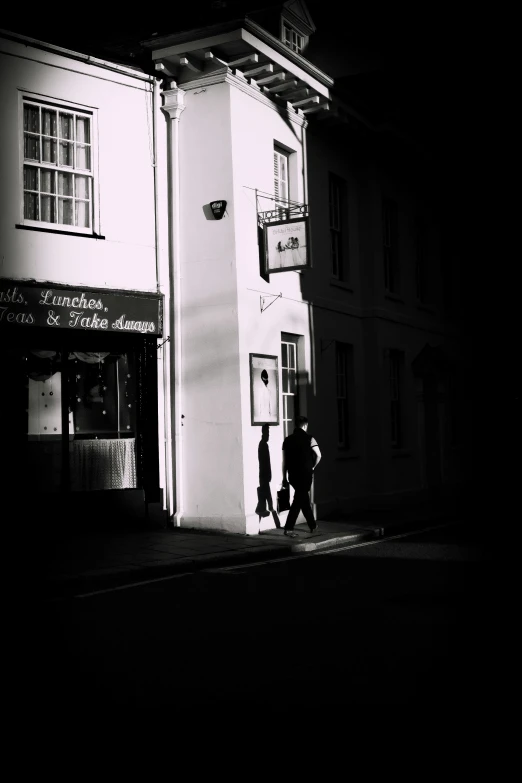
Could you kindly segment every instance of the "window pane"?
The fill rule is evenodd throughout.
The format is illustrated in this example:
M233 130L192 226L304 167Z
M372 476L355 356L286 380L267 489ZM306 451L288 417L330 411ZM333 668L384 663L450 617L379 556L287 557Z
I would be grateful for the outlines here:
M41 198L41 220L45 222L54 223L56 222L56 200L54 196L47 196L43 195Z
M71 406L74 412L75 433L100 434L107 431L116 433L118 429L117 388L117 380L116 363L112 361L90 363L81 361L75 362L75 376L72 380L75 396Z
M293 421L295 413L295 400L294 396L290 395L286 397L287 403L287 418Z
M338 443L340 446L344 445L344 433L345 429L344 410L344 400L337 400L338 416Z
M285 367L282 370L282 389L283 393L287 393L289 391L288 384L288 371Z
M58 203L58 222L62 224L73 225L73 203L72 199L67 199L59 198Z
M280 201L287 201L289 195L288 186L288 161L287 156L277 151L274 151L274 192Z
M385 286L388 290L392 290L391 275L391 261L389 248L385 246L384 251L384 266Z
M337 394L338 398L346 398L346 383L344 375L337 375Z
M40 172L41 192L48 193L55 193L55 172L42 169Z
M40 160L39 143L39 137L30 135L24 134L24 158L31 160Z
M287 345L283 343L282 346L282 364L283 368L288 366L287 355Z
M35 133L39 133L40 129L39 116L39 108L37 107L30 106L26 104L24 107L24 130L29 131Z
M60 113L60 137L64 139L73 139L73 117L72 115Z
M29 193L24 193L24 217L31 220L39 220L38 202L38 195Z
M79 142L90 143L90 120L86 118L76 117L76 140Z
M46 107L24 102L23 109L24 139L24 159L48 165L23 165L24 202L24 218L87 228L92 228L92 177L65 173L65 167L82 170L87 173L92 171L91 118L87 116L77 116L74 111L60 110L51 106Z
M75 176L75 194L77 198L89 200L90 196L89 181L87 177L81 176Z
M38 190L38 169L33 167L28 166L24 166L24 190Z
M89 202L81 201L75 202L76 216L75 225L82 227L88 228L90 225L90 206Z
M49 136L57 137L57 121L56 112L46 109L42 109L42 133Z
M69 368L69 404L73 412L75 437L86 436L90 437L105 433L105 437L117 438L119 433L125 437L134 435L136 428L136 377L132 367L134 362L132 354L100 354L100 361L92 361L96 354L80 353L74 353L77 357Z
M66 196L73 196L73 179L72 174L60 173L59 171L58 176L58 194Z
M384 233L384 242L387 247L391 246L390 245L390 238L391 240L390 231L390 227L388 215L385 216Z
M47 137L42 137L42 157L43 161L47 162L56 163L56 141L53 140Z
M334 277L338 277L339 271L339 266L338 241L338 237L337 232L331 231L331 245L332 267L332 273Z
M288 381L289 387L288 391L292 394L296 393L297 386L296 381L296 374L295 370L289 370L288 373Z
M288 345L289 351L289 367L293 369L297 369L296 349L296 345L292 343Z
M25 467L32 480L34 491L44 497L50 493L58 491L60 487L62 456L62 400L61 373L56 367L60 365L56 360L57 356L55 351L31 350L26 353L27 378L26 383L27 461ZM37 343L36 349L52 348L52 345L41 345Z
M91 168L91 152L90 147L81 145L76 145L76 167L81 169L90 170Z
M67 166L73 166L73 143L60 142L60 155L59 164Z

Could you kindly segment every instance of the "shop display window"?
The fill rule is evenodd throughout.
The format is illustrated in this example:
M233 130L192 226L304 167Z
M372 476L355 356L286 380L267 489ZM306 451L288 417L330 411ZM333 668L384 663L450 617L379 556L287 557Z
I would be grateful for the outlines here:
M30 470L49 491L58 490L62 479L64 406L67 405L68 470L69 488L73 491L113 489L133 489L137 487L136 452L136 364L134 352L97 352L38 350L27 351L25 359L27 379L27 432Z

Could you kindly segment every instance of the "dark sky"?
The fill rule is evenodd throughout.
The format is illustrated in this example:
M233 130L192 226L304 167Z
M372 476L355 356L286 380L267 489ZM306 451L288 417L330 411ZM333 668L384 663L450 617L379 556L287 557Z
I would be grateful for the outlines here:
M344 22L339 25L332 25L332 3L310 0L308 5L318 29L313 43L314 55L312 59L349 90L364 90L365 85L374 90L384 113L390 120L413 123L419 131L426 125L434 124L439 130L446 126L446 119L441 119L448 112L454 115L454 121L464 121L467 69L463 22L456 14L446 15L439 5L436 14L422 2L401 13L400 4L388 3L386 12L361 3L357 10L346 10ZM320 38L325 53L318 51ZM338 3L337 8L352 5Z
M389 121L435 148L440 146L446 156L465 146L468 130L467 81L470 77L466 48L466 19L456 13L455 6L389 3L349 2L326 0L308 0L307 5L317 28L306 56L332 77L345 98L378 122ZM165 3L134 9L107 0L102 4L90 6L83 19L78 12L70 21L66 12L51 18L45 9L33 8L29 14L22 7L18 13L12 4L1 26L74 48L75 39L103 40L113 37L140 40L157 31L168 32L218 20L224 12L213 8L211 0L198 0L188 5ZM227 13L237 16L252 4L252 0L227 0Z

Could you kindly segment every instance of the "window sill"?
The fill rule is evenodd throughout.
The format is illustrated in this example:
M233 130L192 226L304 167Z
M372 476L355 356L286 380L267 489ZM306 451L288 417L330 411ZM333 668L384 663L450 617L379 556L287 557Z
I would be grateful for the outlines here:
M385 292L385 298L389 300L397 302L403 304L405 304L404 300L400 297L397 295L390 292Z
M391 458L394 459L404 458L408 458L412 456L412 452L408 449L393 449L391 454Z
M433 306L427 305L421 302L417 301L417 309L424 312L434 315L438 314L436 310Z
M349 452L338 452L337 456L335 458L336 461L343 461L355 459L359 459L360 457L360 453L356 452L351 452L347 451Z
M352 293L354 289L349 285L346 283L342 281L340 281L334 278L330 278L330 285L336 287L346 290Z
M100 235L93 233L83 233L75 231L69 231L65 229L53 229L51 228L20 224L15 224L15 229L22 229L32 231L72 236L79 237L102 240L105 240L105 236Z

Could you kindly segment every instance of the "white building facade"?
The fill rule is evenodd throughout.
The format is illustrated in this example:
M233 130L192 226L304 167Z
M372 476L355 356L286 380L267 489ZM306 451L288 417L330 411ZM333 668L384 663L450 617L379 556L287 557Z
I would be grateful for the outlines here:
M458 328L447 315L443 289L457 284L444 278L441 221L411 162L404 166L379 154L374 129L334 95L333 80L307 60L288 40L306 42L315 29L303 3L285 3L270 32L255 21L255 14L238 21L147 40L157 72L163 75L163 109L170 124L171 200L174 258L173 311L177 319L173 343L177 480L175 524L253 534L278 523L274 515L258 516L260 424L268 422L273 498L281 483L281 447L297 413L306 414L324 455L314 482L313 499L319 517L448 488L469 477L455 433L455 402L452 391L461 363ZM260 416L256 397L267 392L260 375L264 367L275 395L276 407ZM298 250L288 245L299 227L303 234ZM266 221L276 221L269 235L267 248L263 227ZM216 220L212 205L226 210Z
M80 516L87 525L95 524L102 512L115 518L142 519L163 514L166 463L165 432L169 372L162 355L164 306L159 205L162 184L156 173L159 163L157 118L159 99L152 77L128 68L5 32L0 38L0 86L3 114L1 161L0 273L1 329L4 360L2 370L2 417L12 459L2 478L6 489L15 487L52 522L69 518L71 527Z
M456 289L455 277L445 277L444 246L437 214L409 174L374 153L375 130L334 95L334 81L303 56L314 27L303 2L285 3L270 29L249 18L143 41L150 58L150 74L9 34L1 37L1 93L6 121L1 156L2 183L0 297L5 313L0 327L8 342L2 411L9 410L13 379L20 403L9 421L9 437L32 477L21 482L70 505L71 499L95 516L102 509L154 524L255 534L284 522L286 513L259 515L260 443L268 430L272 499L281 483L281 449L296 414L306 414L324 455L312 489L317 516L343 514L375 502L449 487L469 478L463 446L468 424L455 415L461 358L458 326L447 313L447 291Z

